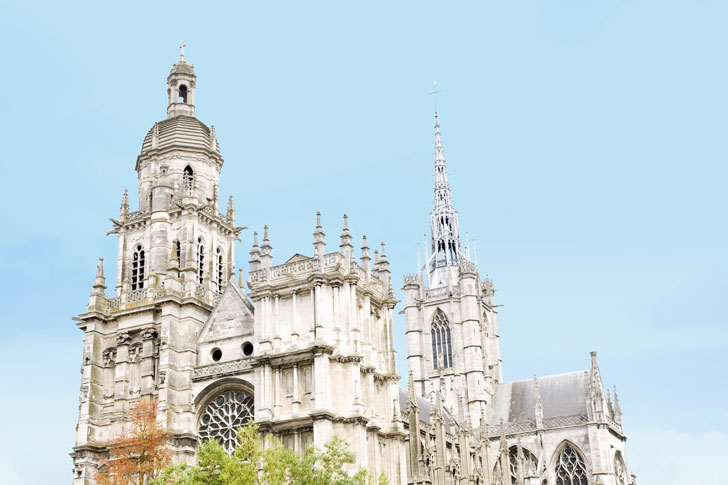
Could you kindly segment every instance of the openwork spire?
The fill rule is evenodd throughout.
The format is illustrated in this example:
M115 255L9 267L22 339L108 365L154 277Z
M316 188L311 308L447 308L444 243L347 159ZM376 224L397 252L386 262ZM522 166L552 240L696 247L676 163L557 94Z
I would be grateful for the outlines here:
M469 258L462 252L461 245L458 215L454 208L448 178L447 169L437 111L435 111L435 163L434 205L430 217L431 221L431 237L430 246L432 253L427 262L431 286L440 286L449 284L452 277L450 269L457 266L459 260L468 260Z

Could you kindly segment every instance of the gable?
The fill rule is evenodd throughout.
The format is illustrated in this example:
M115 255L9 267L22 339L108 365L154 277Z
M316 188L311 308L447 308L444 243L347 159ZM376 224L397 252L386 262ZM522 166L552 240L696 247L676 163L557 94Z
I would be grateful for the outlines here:
M308 260L312 258L305 256L298 253L296 253L290 258L284 264L305 260Z
M198 343L213 341L240 336L254 335L254 308L242 291L238 288L232 279L223 293L214 309L203 326L198 338Z

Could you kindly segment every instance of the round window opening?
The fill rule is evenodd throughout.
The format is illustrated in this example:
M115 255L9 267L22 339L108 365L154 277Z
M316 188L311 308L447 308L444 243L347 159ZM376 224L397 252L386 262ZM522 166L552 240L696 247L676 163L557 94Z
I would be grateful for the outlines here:
M245 356L250 356L253 352L254 348L252 343L250 342L245 342L242 347L243 352Z
M218 361L220 360L222 356L222 351L218 348L214 348L211 354L213 361L217 362Z

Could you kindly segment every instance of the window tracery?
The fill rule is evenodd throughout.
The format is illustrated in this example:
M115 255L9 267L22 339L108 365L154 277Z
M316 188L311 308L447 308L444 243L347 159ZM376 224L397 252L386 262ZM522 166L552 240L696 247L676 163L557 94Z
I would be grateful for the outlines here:
M431 328L432 345L434 369L438 369L441 364L443 368L451 368L453 363L452 354L451 332L448 320L444 312L437 308Z
M238 445L237 436L237 430L246 425L248 421L254 419L254 401L252 396L243 390L226 390L218 395L208 403L201 416L198 433L201 440L215 439L223 446L228 453L232 453Z
M516 484L518 477L520 467L520 475L523 477L527 475L531 475L536 473L538 469L538 460L531 452L524 448L521 448L522 452L522 455L519 460L518 447L512 447L509 451L509 469L512 484Z
M618 451L615 456L615 474L618 485L627 485L627 476L623 460L622 459L621 455Z
M132 275L131 288L132 290L141 289L144 287L145 259L144 251L141 245L138 245L132 256Z
M576 452L573 447L567 444L561 452L555 467L556 485L588 485L585 463L580 454Z

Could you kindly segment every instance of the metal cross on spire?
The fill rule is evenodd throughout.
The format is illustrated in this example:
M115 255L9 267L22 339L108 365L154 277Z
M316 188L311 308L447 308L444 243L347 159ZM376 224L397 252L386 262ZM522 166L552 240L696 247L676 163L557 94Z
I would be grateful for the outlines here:
M436 94L442 92L439 90L437 90L437 81L432 81L433 87L433 91L429 93L426 94L431 95L433 95L434 102L435 114L437 117L437 105Z
M179 47L180 49L180 60L185 60L184 55L184 49L186 46L187 45L183 42L182 42Z

